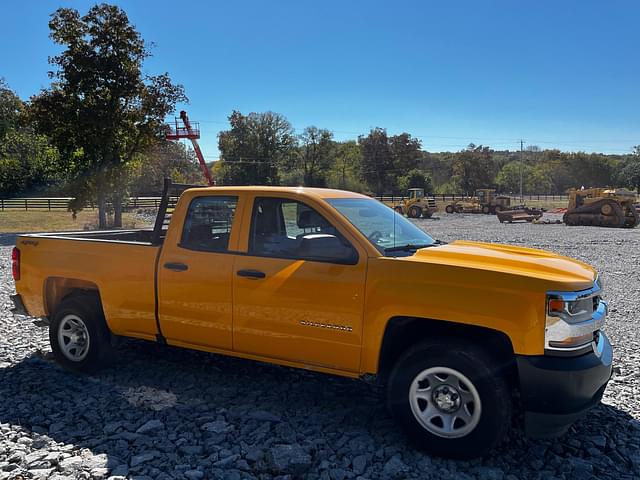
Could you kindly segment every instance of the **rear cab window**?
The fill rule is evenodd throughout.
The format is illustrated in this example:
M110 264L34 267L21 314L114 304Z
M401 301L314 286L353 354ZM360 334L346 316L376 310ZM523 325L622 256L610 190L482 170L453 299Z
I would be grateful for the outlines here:
M179 246L187 249L214 252L227 252L229 248L229 242L233 221L238 203L238 196L200 196L191 200L185 220Z

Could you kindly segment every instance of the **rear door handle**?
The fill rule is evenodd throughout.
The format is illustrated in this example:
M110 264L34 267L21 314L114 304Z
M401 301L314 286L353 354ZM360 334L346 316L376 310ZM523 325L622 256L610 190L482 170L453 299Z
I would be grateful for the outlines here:
M175 271L184 271L188 270L188 265L184 264L185 263L173 262L169 262L164 264L164 268Z
M237 275L241 277L246 277L250 278L261 279L266 277L265 273L261 271L248 269L244 269L246 270L239 270L237 271Z

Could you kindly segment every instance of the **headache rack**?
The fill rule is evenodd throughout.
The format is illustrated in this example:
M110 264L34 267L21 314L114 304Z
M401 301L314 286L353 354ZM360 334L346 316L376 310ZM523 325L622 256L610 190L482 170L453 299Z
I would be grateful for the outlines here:
M162 196L153 231L152 244L159 245L163 242L173 213L179 198L184 191L190 188L205 187L206 185L185 184L173 183L170 178L165 178L164 183Z

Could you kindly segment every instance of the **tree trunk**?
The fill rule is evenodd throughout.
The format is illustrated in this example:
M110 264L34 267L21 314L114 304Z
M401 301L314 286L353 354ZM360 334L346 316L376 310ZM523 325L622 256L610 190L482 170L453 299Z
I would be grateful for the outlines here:
M108 228L107 227L106 203L104 192L100 189L97 194L98 212L99 223L98 227L100 230Z
M122 228L122 196L118 194L113 199L114 217L113 228Z

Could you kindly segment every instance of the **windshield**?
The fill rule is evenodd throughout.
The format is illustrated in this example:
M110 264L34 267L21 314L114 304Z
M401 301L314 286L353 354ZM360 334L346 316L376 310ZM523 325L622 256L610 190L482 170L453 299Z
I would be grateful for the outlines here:
M381 253L387 253L391 251L412 250L437 244L433 238L401 215L377 200L364 198L339 198L326 200L355 226L360 232L364 234Z

